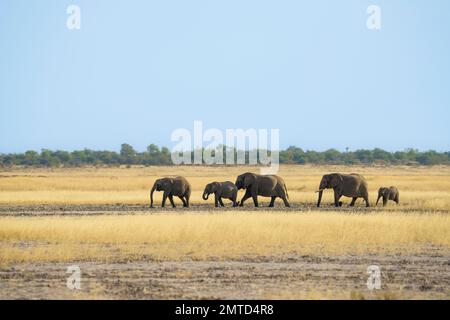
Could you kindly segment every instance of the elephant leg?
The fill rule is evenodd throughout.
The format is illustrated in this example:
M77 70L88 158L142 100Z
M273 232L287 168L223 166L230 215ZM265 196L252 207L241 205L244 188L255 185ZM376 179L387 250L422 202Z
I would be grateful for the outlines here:
M271 200L269 206L267 207L274 207L274 203L276 198L276 196L271 196Z
M239 204L239 206L243 206L245 201L249 198L251 197L250 193L251 192L247 191L246 192L242 198Z
M387 205L387 201L388 202L386 197L384 195L383 198L383 207Z
M256 184L254 184L253 186L252 184L251 190L251 194L254 204L255 207L259 207L258 200L257 195L258 197L258 188Z
M171 204L174 209L176 207L174 203L173 197L174 196L170 195L168 197Z
M233 207L235 207L239 204L236 202L236 195L233 195L233 196L229 198L232 202L233 203Z
M162 206L164 209L166 201L168 196L167 195L165 192L163 195L162 202Z
M283 198L282 196L282 199L284 203L285 207L290 207L290 204L285 195Z
M363 196L363 197L366 203L366 207L370 207L368 195L367 195Z
M183 203L183 207L186 207L187 203L186 205L186 201L183 196L178 196L182 202Z
M217 194L215 194L215 198L214 199L215 203L215 207L219 207L219 196L218 198Z
M287 192L285 191L285 187L281 187L279 192L278 197L279 197L283 200L285 207L290 207L289 201L287 199Z
M259 207L257 196L258 195L252 195L252 197L254 204L255 207Z
M219 197L219 202L222 207L224 207L224 204L221 197Z
M350 205L352 208L354 206L357 199L357 197L353 197L351 202Z
M339 193L335 191L334 194L335 207L339 207L340 205L339 199L341 198L341 194L339 194Z
M189 200L190 202L190 193L189 195L185 195L186 205L187 208L189 208L190 204Z

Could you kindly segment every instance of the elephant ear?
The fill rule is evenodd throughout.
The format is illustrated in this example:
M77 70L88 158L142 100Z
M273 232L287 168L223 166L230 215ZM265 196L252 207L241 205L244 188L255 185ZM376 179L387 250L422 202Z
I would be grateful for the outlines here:
M329 175L323 175L323 176L320 182L319 187L319 191L320 191L328 187L328 180L327 176Z
M219 190L219 182L215 182L211 183L211 189L210 187L211 192L215 192Z
M343 179L341 175L339 174L332 174L331 177L330 182L330 186L334 188L335 187L343 183Z
M169 178L165 178L163 182L163 185L166 187L171 187L169 186L173 185L173 179Z
M244 182L244 187L247 188L252 184L254 183L255 179L256 178L254 174L248 173L245 175Z

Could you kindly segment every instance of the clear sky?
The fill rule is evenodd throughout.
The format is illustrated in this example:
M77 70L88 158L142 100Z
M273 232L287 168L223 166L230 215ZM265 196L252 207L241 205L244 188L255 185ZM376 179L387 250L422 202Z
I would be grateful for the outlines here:
M176 144L170 141L171 132L178 128L192 129L194 120L202 120L205 128L253 128L280 129L280 147L285 148L291 145L318 150L336 148L340 150L379 147L392 151L410 148L450 151L450 1L446 0L327 0L302 1L296 0L82 0L58 1L0 0L0 152L19 152L44 148L70 150L88 148L99 150L118 150L121 143L128 142L141 152L150 143L171 147ZM66 7L72 3L81 8L81 30L68 30ZM366 8L371 4L381 7L381 30L368 30Z

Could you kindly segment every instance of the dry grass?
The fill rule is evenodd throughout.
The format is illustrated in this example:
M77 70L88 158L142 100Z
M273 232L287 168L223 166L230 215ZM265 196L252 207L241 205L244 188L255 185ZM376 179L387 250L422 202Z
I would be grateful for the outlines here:
M296 166L281 166L279 174L286 180L291 202L314 203L316 198L315 190L323 173L330 172L358 172L366 176L371 190L371 201L375 201L377 187L384 185L397 185L401 194L401 206L391 205L383 212L367 215L347 215L336 213L269 213L262 211L255 213L232 212L218 215L197 214L193 212L183 215L167 215L106 217L0 218L0 261L47 261L138 259L147 256L157 259L188 257L203 258L213 256L225 258L243 255L263 255L312 252L316 253L363 252L382 250L417 250L428 245L448 246L450 233L449 218L444 215L405 215L395 212L399 209L417 208L431 211L450 208L450 167L386 167ZM259 172L257 167L182 167L93 168L67 169L16 169L0 172L0 205L37 204L148 204L148 191L156 177L176 174L186 176L193 185L192 204L205 203L200 197L204 184L213 181L234 180L237 175L245 171ZM332 191L325 193L324 201L332 202ZM155 197L158 205L161 197L159 192Z
M400 206L390 205L384 209L368 211L360 210L358 214L343 210L329 211L283 211L283 209L250 211L241 210L225 211L214 209L210 198L211 211L195 211L195 204L205 203L200 196L205 184L214 181L234 180L237 175L246 171L259 172L257 167L153 167L56 169L11 169L0 171L0 205L18 205L65 204L148 204L149 190L157 177L173 175L185 175L193 186L191 202L194 207L191 211L153 211L141 214L60 216L0 216L0 267L30 263L34 264L49 263L103 262L108 263L135 261L156 261L213 260L270 261L274 259L288 259L305 255L315 257L356 255L375 254L386 256L393 253L398 260L418 254L446 257L450 256L450 167L372 167L304 166L281 166L280 174L287 183L291 202L314 205L317 195L315 191L322 175L327 172L362 173L368 180L372 205L376 199L377 187L395 185L400 189ZM325 299L329 298L358 299L394 299L403 297L414 298L422 292L408 290L404 292L397 287L371 295L364 291L351 291L347 285L319 289L316 282L310 282L310 287L293 291L286 286L268 285L262 298L287 299ZM324 202L332 203L332 192L328 191L324 196ZM91 292L82 297L95 298L97 293ZM158 206L161 200L161 193L157 193L155 199ZM411 213L409 209L421 209L422 213ZM269 200L261 198L262 205ZM445 211L436 214L437 208Z
M123 216L51 217L0 217L0 240L1 246L0 259L3 263L24 262L66 261L109 261L117 259L139 260L146 259L207 259L212 258L227 259L248 256L274 256L288 254L328 254L385 252L414 253L426 250L433 246L448 253L450 246L450 216L443 214L403 214L391 213L361 214L348 214L324 212L299 213L265 212L253 213L230 212L222 214L209 214L191 213L183 215L175 214Z
M203 167L181 166L179 167L154 167L108 168L52 169L19 169L0 171L0 204L8 205L61 204L148 204L149 190L154 180L158 177L172 175L182 175L187 177L193 188L191 204L205 203L201 198L201 192L206 184L214 180L221 181L229 180L234 181L237 175L246 171L259 172L257 167ZM298 202L315 203L317 195L314 193L323 174L329 172L357 172L362 174L368 179L371 201L375 202L377 187L396 185L401 193L401 206L405 208L450 209L450 167L362 167L281 165L279 175L283 177L287 184L291 201ZM332 191L324 194L324 201L332 202ZM155 193L157 204L161 198L161 193Z

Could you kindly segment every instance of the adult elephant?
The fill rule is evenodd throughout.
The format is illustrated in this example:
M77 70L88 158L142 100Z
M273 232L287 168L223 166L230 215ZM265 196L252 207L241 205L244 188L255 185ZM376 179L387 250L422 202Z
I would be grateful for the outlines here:
M173 196L177 196L181 199L183 203L183 207L189 207L189 200L191 193L191 187L188 181L183 177L179 176L172 178L169 177L157 179L154 184L151 190L150 195L150 201L151 199L150 207L154 208L153 207L153 195L154 191L163 191L162 207L165 207L165 203L168 197L171 204L174 208L176 207L173 200Z
M237 177L235 184L239 191L241 189L246 189L246 192L239 204L239 206L243 206L244 202L249 198L252 197L255 207L258 207L258 196L271 197L271 201L268 207L273 207L275 199L278 197L282 199L286 207L290 207L288 200L288 194L286 186L284 180L280 177L276 175L261 175L248 172Z
M318 198L317 207L320 207L323 191L325 189L334 189L334 202L336 207L341 206L342 202L338 200L343 196L352 197L352 202L351 200L350 206L354 206L356 200L360 197L364 199L366 203L366 207L369 207L368 188L367 182L365 181L364 177L358 174L349 174L331 173L323 176L320 184L318 192L319 194Z

